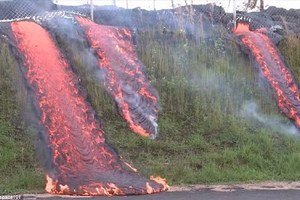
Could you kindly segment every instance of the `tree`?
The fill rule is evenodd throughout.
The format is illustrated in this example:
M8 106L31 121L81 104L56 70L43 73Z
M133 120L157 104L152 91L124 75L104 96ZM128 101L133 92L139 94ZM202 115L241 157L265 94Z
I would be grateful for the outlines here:
M257 6L258 0L247 0L249 1L245 4L247 10L248 9L253 9ZM260 4L259 8L261 12L262 11L264 10L264 0L260 0ZM232 0L229 0L229 5L231 1Z
M246 5L247 8L253 9L257 6L258 0L248 0L247 4ZM264 0L260 0L260 6L259 7L260 11L263 11L264 9Z

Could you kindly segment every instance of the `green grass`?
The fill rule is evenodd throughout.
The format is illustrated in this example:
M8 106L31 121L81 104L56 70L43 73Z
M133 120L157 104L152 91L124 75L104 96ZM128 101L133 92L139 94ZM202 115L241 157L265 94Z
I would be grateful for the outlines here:
M81 76L83 83L87 88L90 100L103 122L108 141L115 146L121 156L138 168L142 175L146 176L155 175L160 175L168 179L170 184L189 184L273 180L300 180L300 140L296 137L290 136L247 116L240 114L246 101L256 102L264 116L277 119L283 123L290 124L288 120L280 114L270 88L259 76L257 71L249 62L233 41L225 39L227 31L218 26L213 34L217 39L207 43L202 38L192 41L188 40L183 32L163 34L156 30L144 30L139 32L138 49L139 57L145 65L147 73L152 83L158 90L162 109L159 118L159 137L155 140L140 137L131 132L117 114L112 100L92 75L88 73L82 60L74 45L68 46L63 40L59 40L60 45L73 59L75 70Z
M280 47L282 54L283 54L285 59L289 65L296 78L299 84L300 78L300 69L299 65L300 61L300 40L299 36L294 35L290 35L292 36L287 37L280 43Z
M22 80L19 73L17 64L10 52L6 44L1 43L0 46L0 122L0 194L21 193L30 190L32 191L42 189L43 182L42 173L37 164L35 157L33 143L34 139L32 133L25 128L24 122L21 118L22 112L25 108L24 103L21 99L22 94L20 84Z
M165 177L171 185L180 184L190 184L257 181L270 180L300 180L300 142L299 137L290 136L247 116L242 114L245 102L255 102L264 116L275 118L284 123L289 124L288 120L279 113L275 100L272 96L271 90L259 76L256 69L251 65L232 39L228 39L226 31L220 27L216 27L213 33L215 39L207 42L197 34L195 41L188 40L183 30L173 33L159 31L159 26L157 30L146 29L139 32L137 49L140 58L145 65L147 73L159 93L161 106L159 117L159 137L155 140L140 137L130 131L125 123L117 113L113 100L88 71L82 58L75 46L83 47L87 44L68 43L57 36L58 42L63 51L68 53L74 68L88 92L89 100L102 120L108 140L118 151L123 158L137 168L143 176L158 175ZM34 190L42 191L44 184L43 174L35 159L34 146L35 134L28 126L23 123L19 115L26 110L26 101L15 86L21 87L22 83L17 64L10 54L6 45L1 44L0 63L0 194L28 192ZM292 40L287 39L281 45L281 49L296 76L300 78L300 71L297 72L300 44L295 46L296 50L286 51Z

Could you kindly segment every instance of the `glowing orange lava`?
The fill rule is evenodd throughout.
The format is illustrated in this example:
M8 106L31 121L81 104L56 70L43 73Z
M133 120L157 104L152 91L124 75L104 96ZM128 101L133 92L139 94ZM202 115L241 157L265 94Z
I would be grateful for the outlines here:
M282 60L280 55L277 49L273 43L268 36L264 34L262 30L250 31L249 28L249 24L243 23L239 23L236 30L233 32L238 36L240 36L242 42L245 47L249 48L259 66L262 73L272 87L277 97L278 105L281 110L289 119L293 120L298 128L300 128L300 94L299 89L295 82L291 73L288 69L285 64Z
M103 84L107 90L114 98L118 106L120 115L127 121L130 128L135 132L143 136L155 138L157 130L158 98L153 88L150 87L150 84L141 69L142 64L139 61L133 44L132 43L132 34L127 28L119 28L101 25L96 24L88 19L77 16L77 20L81 26L85 29L86 36L92 47L96 52L98 56L99 67L102 71L103 77L102 76Z
M72 71L70 66L56 46L49 33L39 25L33 22L11 22L11 27L18 49L23 56L25 71L25 77L29 86L34 91L34 99L37 103L37 108L39 111L40 124L44 133L48 136L49 148L51 152L52 167L47 170L47 180L46 191L51 193L60 194L83 195L117 195L140 194L147 194L150 186L153 192L159 192L165 190L163 185L154 181L141 177L134 171L125 170L122 162L119 157L111 147L106 143L103 131L101 130L99 121L95 119L94 112L90 105L86 102L84 97L81 92L79 80Z

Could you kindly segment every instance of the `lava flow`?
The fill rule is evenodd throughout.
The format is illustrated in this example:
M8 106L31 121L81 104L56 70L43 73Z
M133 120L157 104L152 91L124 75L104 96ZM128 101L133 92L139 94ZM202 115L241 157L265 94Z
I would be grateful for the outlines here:
M295 82L291 73L282 60L280 55L277 49L269 37L262 32L266 31L264 29L260 29L253 31L249 31L249 24L245 23L238 23L237 29L233 32L238 36L240 36L242 44L250 50L262 73L272 87L277 97L278 105L280 109L289 119L293 120L298 128L300 128L300 94L299 89Z
M162 184L161 180L150 180L140 176L132 170L124 168L124 164L114 150L106 143L103 131L101 130L99 121L95 120L94 112L90 105L86 102L80 88L79 80L72 71L70 66L61 53L56 47L54 42L47 31L34 22L23 21L11 23L11 27L18 49L23 56L24 62L24 75L28 83L29 87L33 90L34 98L37 103L37 108L40 112L39 118L42 129L47 136L51 153L52 166L47 171L47 183L46 190L51 193L60 194L85 195L116 195L143 194L154 193L166 190L166 187Z
M97 52L99 67L102 73L103 84L108 92L113 96L117 104L120 114L127 122L130 128L135 132L143 136L155 138L157 134L157 128L158 102L158 98L155 91L151 86L141 69L142 64L139 61L133 44L132 43L132 34L127 28L119 28L101 25L96 24L88 19L80 17L76 17L79 24L84 28L86 36L92 48Z

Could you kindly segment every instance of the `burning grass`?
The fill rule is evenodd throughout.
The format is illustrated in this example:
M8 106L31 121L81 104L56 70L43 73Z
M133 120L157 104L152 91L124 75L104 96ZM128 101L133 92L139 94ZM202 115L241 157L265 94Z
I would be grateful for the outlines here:
M296 84L291 72L286 65L276 47L270 39L260 31L264 31L261 29L254 31L249 31L249 24L243 23L238 23L236 31L235 29L234 34L240 37L242 43L244 48L248 48L251 52L255 61L258 65L259 70L262 75L267 81L273 90L277 100L278 106L282 112L290 119L294 121L296 126L300 129L300 119L298 107L300 106L300 95L298 85Z
M92 48L96 50L98 62L98 69L102 75L99 75L103 86L105 86L107 92L113 96L120 114L127 122L129 127L138 134L145 137L155 138L157 133L157 128L158 98L155 89L151 87L145 75L141 69L142 65L139 61L133 44L132 43L132 34L130 30L123 28L123 29L110 26L102 26L83 18L79 17L76 19L85 31L85 34Z
M92 108L85 100L84 92L80 88L79 80L56 46L49 33L39 25L33 22L12 22L11 26L18 50L24 57L24 63L20 63L21 67L24 66L24 75L27 85L32 91L32 101L37 104L35 108L41 113L36 115L38 118L40 129L39 136L47 138L47 143L49 148L50 154L47 160L51 165L46 168L47 178L46 192L57 194L84 195L90 196L103 195L115 195L146 194L162 192L165 187L153 179L149 180L142 177L135 172L124 168L121 161L115 151L106 143L103 131L99 122L94 116Z
M131 133L116 113L113 101L106 95L102 96L104 89L93 81L93 77L86 71L79 53L71 46L60 40L60 45L64 47L65 51L72 54L76 69L82 75L84 84L87 88L92 103L103 120L104 126L108 135L108 140L117 148L119 152L129 163L133 163L145 176L156 175L162 175L172 184L186 184L268 180L298 180L300 176L298 168L300 147L299 139L286 135L272 127L254 118L243 117L240 115L246 101L255 101L263 113L270 118L274 118L289 125L289 121L280 115L275 101L272 97L271 91L262 80L255 69L230 38L227 38L227 42L220 36L226 32L219 27L218 31L214 32L216 40L206 40L188 41L184 34L166 34L151 30L144 30L139 33L138 46L139 56L147 68L148 75L153 84L158 90L160 97L162 110L159 117L159 137L155 140L141 138Z
M119 153L129 164L133 164L144 176L159 175L165 178L172 184L187 184L271 180L300 180L299 166L300 160L300 139L285 134L255 118L244 117L241 113L246 101L256 102L264 115L288 124L289 122L280 115L275 101L272 97L271 91L261 79L254 68L236 46L232 38L226 38L226 31L218 26L213 40L200 38L194 41L188 40L185 34L180 31L173 33L164 33L156 30L146 29L139 32L139 36L137 41L139 57L145 65L152 84L157 88L160 98L162 108L159 118L159 134L156 140L142 138L132 133L118 115L113 100L85 69L80 53L75 50L71 44L57 37L60 46L68 55L75 67L74 71L79 74L88 92L89 99L103 122L109 142L115 146ZM27 131L15 128L16 121L9 118L19 112L14 96L16 92L10 89L14 80L0 78L0 84L2 89L1 96L1 123L0 142L7 144L6 140L12 141L11 145L4 148L0 147L0 155L9 155L5 158L13 161L3 165L0 161L0 177L5 177L5 182L0 181L0 194L25 190L40 189L44 188L44 177L31 175L38 170L35 163L32 147L24 135ZM15 64L7 63L11 56L3 53L2 49L1 54L0 72L2 77L15 77L8 69L14 69ZM293 69L300 65L298 52L282 47L281 48L290 52L284 54L290 56L287 60ZM293 40L286 40L284 44L290 47ZM18 134L20 138L16 139L11 135ZM22 150L21 145L25 145L22 156ZM299 77L299 73L292 71ZM27 157L22 158L25 153ZM300 48L300 44L295 47Z

